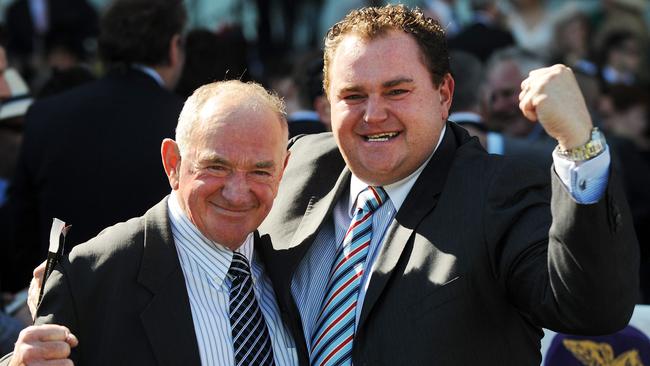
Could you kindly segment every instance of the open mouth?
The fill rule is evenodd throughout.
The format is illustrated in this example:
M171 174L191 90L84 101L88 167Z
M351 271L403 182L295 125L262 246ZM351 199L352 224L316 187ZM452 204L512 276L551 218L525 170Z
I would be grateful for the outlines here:
M364 136L365 140L369 142L383 142L388 141L393 138L399 135L401 133L399 132L385 132L387 133L382 133Z

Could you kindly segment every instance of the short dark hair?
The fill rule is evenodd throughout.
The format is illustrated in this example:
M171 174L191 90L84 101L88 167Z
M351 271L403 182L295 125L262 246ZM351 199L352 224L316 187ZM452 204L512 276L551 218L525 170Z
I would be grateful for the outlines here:
M412 36L418 45L423 57L423 63L431 74L434 85L439 86L445 75L450 72L449 59L445 32L438 22L425 16L419 8L411 9L401 4L399 5L387 5L383 7L367 7L351 11L345 18L330 28L325 39L324 60L324 85L326 93L329 85L329 69L334 54L341 40L348 34L353 34L369 40L381 37L392 30L400 30Z
M182 0L115 0L108 7L102 17L100 24L100 35L98 41L100 58L106 63L113 66L135 64L142 64L152 66L164 65L169 63L169 47L171 39L178 34L182 34L186 23L187 15Z

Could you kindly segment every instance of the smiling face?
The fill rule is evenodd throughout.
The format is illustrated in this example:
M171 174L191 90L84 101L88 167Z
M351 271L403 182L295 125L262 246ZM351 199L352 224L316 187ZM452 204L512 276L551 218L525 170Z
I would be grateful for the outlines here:
M233 250L240 246L248 234L255 231L271 209L286 162L286 133L277 113L263 103L231 97L208 101L201 115L200 126L194 130L191 139L191 146L187 146L182 159L174 162L180 155L174 140L166 140L163 146L163 156L172 187L177 193L180 205L192 223L208 238Z
M370 40L364 39L353 33L345 36L334 51L331 62L328 94L331 105L332 131L347 165L355 175L368 184L377 185L386 185L406 177L418 168L434 150L447 117L452 98L454 81L447 73L438 87L434 86L431 74L423 63L423 57L414 39L404 32L392 30L377 38Z

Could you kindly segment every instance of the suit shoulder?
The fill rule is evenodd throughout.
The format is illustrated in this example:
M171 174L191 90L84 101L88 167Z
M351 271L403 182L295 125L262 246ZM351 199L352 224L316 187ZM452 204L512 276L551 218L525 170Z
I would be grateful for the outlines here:
M300 135L291 139L288 147L291 152L300 156L300 158L311 159L317 158L320 156L330 154L334 152L338 153L337 145L331 132L327 132L318 134Z
M140 256L144 246L144 235L145 217L138 217L116 224L105 229L95 237L85 242L74 247L68 256L68 261L72 268L83 268L87 270L94 271L107 264L116 261L132 261L139 260Z
M345 163L340 153L332 134L328 132L319 134L303 135L293 138L289 143L290 158L285 175L290 177L294 174L304 174L317 171L320 173L334 174L338 175L345 165Z

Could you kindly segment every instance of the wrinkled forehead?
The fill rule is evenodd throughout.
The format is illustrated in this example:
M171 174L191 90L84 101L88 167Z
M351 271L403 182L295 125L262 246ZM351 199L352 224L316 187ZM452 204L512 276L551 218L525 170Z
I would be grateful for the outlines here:
M282 122L279 115L266 103L262 100L258 100L255 98L224 98L215 98L206 102L199 112L199 120L194 132L195 137L213 138L217 135L223 135L222 138L229 136L251 135L263 132L268 139L276 140L276 134L279 135L277 139L281 139L283 135L282 130ZM286 138L282 143L286 146Z

